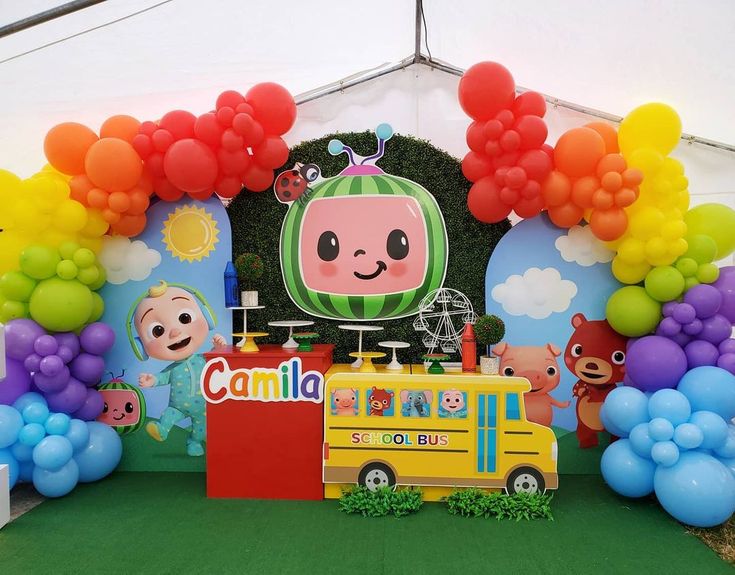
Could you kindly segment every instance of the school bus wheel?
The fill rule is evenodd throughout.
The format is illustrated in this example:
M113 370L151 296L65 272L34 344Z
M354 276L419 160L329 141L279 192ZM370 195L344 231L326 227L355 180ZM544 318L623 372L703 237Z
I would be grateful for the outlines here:
M530 467L520 467L512 472L508 477L506 485L506 493L511 494L522 492L529 493L545 493L545 484L543 476L536 470Z
M387 487L394 488L396 483L395 475L390 467L382 463L374 462L366 465L362 468L358 476L358 483L372 491L376 491L377 489Z

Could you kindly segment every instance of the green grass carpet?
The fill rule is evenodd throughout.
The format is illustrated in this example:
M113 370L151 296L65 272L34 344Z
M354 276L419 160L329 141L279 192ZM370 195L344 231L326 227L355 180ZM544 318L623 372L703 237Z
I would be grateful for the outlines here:
M186 441L189 431L176 426L171 429L167 441L159 442L150 437L144 428L134 433L122 436L123 446L123 456L117 471L173 471L180 472L185 471L204 472L206 468L206 456L192 457L186 454Z
M336 501L302 502L240 500L210 500L205 497L205 475L196 473L118 473L96 484L79 486L69 497L45 502L0 531L0 571L3 575L40 573L167 574L288 574L292 573L361 575L396 574L579 574L732 573L732 568L660 509L653 500L634 501L618 497L607 488L599 476L565 476L552 504L556 521L516 522L462 518L449 515L443 504L427 504L415 515L404 518L366 518L339 513Z

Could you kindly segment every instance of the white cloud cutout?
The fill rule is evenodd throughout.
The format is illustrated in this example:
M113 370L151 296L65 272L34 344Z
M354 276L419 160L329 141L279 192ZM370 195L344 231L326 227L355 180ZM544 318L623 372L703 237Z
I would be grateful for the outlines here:
M579 265L585 267L589 267L598 263L603 263L610 262L613 258L616 252L610 250L599 240L594 235L591 230L590 226L574 226L569 229L568 234L560 236L556 239L555 246L560 253L563 259L568 262L575 262Z
M107 281L113 284L123 284L130 280L141 281L149 277L153 268L157 267L161 262L161 253L149 247L142 240L136 240L131 242L129 238L119 236L105 237L99 258L101 265L105 268L107 275Z
M550 267L542 270L534 267L525 271L523 276L515 274L508 277L504 283L495 285L491 293L493 299L501 304L506 313L517 316L526 315L534 319L543 319L555 312L564 312L569 308L571 301L577 293L577 287L575 283L569 280L562 279L558 270Z

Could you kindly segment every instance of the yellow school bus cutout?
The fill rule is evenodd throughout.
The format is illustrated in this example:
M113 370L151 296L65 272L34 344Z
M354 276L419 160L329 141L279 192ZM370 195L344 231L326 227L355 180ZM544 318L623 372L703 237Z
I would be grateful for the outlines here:
M461 373L440 375L342 372L333 368L327 375L325 387L325 438L323 454L323 479L325 483L360 484L374 490L379 487L398 485L417 486L503 488L509 493L542 491L558 488L557 462L558 448L553 430L526 420L523 396L531 388L527 379Z

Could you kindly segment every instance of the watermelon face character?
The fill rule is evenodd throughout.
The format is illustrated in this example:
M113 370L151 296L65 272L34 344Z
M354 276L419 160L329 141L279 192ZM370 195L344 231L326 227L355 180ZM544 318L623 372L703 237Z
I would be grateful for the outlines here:
M379 140L379 152L356 165L352 150L336 140L330 141L329 150L333 155L346 152L353 163L339 175L316 184L306 203L292 203L283 224L281 236L281 263L285 285L291 298L298 307L312 315L333 319L367 320L399 318L417 313L420 301L427 293L442 286L446 270L448 246L444 221L435 199L427 190L412 181L386 174L376 166L364 163L382 156L385 142L392 134L390 127L384 124L376 130Z
M120 436L134 432L142 428L145 422L146 406L144 398L140 389L126 383L120 376L97 388L104 398L104 408L97 420L114 428Z

